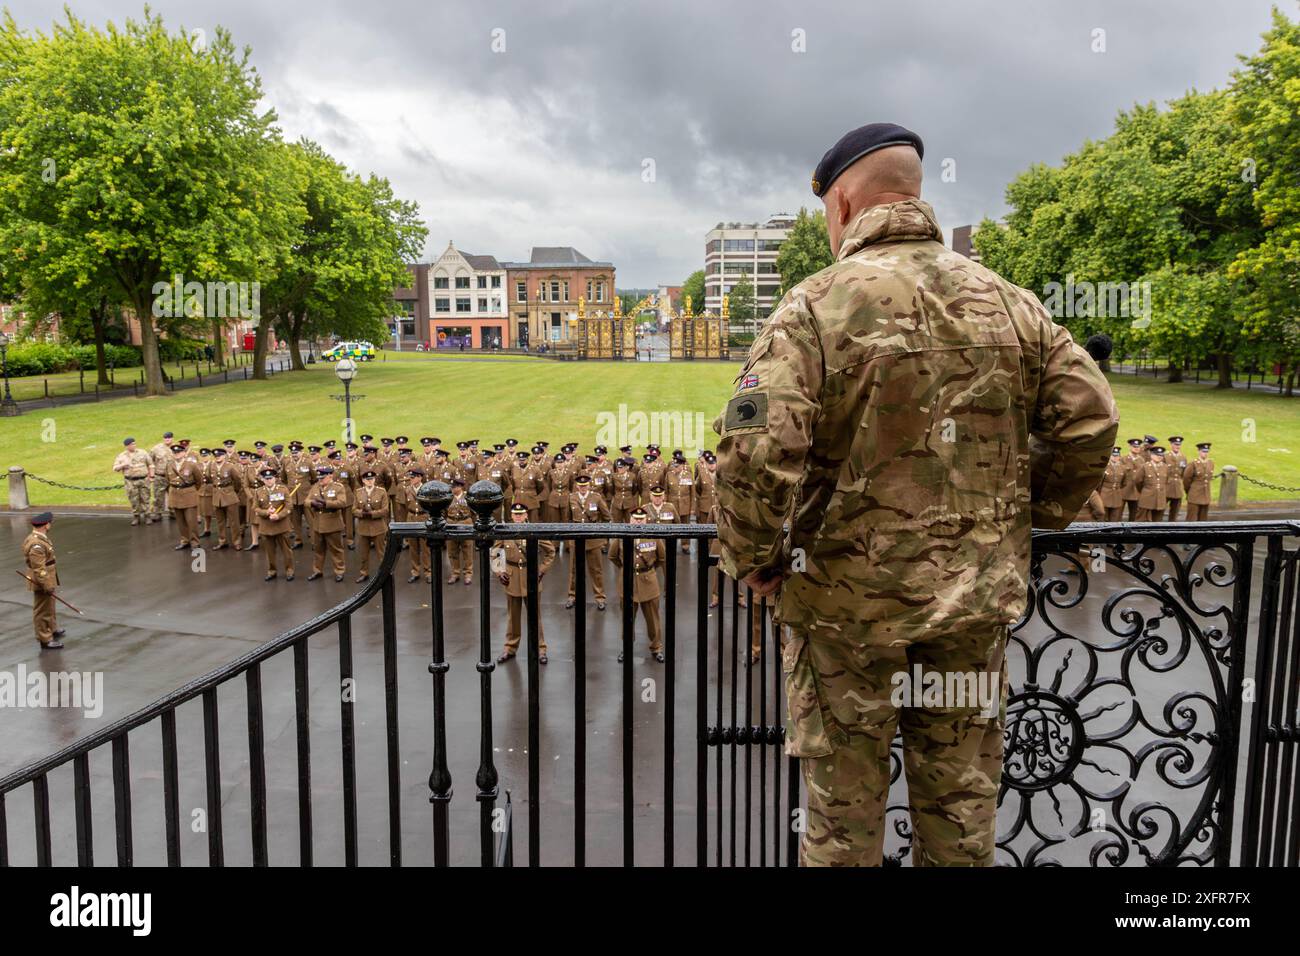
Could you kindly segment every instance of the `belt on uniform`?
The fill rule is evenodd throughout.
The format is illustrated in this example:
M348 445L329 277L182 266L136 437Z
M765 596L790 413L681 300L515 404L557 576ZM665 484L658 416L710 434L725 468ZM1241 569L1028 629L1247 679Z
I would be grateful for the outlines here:
M126 480L131 481L139 481L146 480L147 476L124 476Z
M524 568L527 566L527 562L513 562L507 561L507 565L518 568Z

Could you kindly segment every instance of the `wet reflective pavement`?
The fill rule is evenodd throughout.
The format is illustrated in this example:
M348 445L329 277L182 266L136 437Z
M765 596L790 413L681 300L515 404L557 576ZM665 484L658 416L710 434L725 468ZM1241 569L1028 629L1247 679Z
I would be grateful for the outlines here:
M349 552L346 580L306 582L311 553L297 550L298 578L265 583L262 553L206 552L198 562L188 551L172 551L171 523L134 528L117 516L57 518L53 529L64 596L86 612L81 618L60 607L66 649L42 654L31 635L30 598L18 576L0 582L0 671L80 671L105 675L101 717L61 708L0 709L0 777L54 751L229 661L356 593L356 553ZM637 862L663 862L664 771L673 768L674 859L693 863L695 843L696 564L692 557L678 555L677 650L672 676L647 656L643 623L636 624L633 811ZM585 744L587 863L622 862L622 673L616 662L621 624L616 602L602 613L587 599L586 709L580 717ZM549 643L550 664L541 670L541 861L549 865L573 862L576 686L571 611L564 609L568 554L543 583L542 621ZM403 859L408 864L432 863L428 778L432 751L429 585L408 583L405 554L396 569ZM447 604L448 720L453 862L478 862L478 828L475 777L479 764L478 588L443 584ZM389 862L382 622L378 596L353 618L352 637L355 665L360 861L375 865ZM315 863L343 862L338 634L332 627L311 639L309 661ZM297 769L292 655L284 653L261 665L272 864L298 863ZM513 793L516 863L527 860L527 667L523 653L493 672L494 759L502 790ZM250 863L246 682L240 677L218 690L225 862ZM161 744L156 722L131 733L130 746L136 863L164 862ZM202 704L195 700L179 710L182 860L194 864L207 861ZM779 810L768 798L759 817L760 764L764 792L772 793L775 747L750 748L754 813L724 827L723 843L744 859L748 823L753 862L777 852ZM114 860L113 791L108 747L91 755L95 857L100 864ZM71 766L50 774L55 863L74 863ZM31 860L32 804L22 789L7 801L10 858L15 863ZM781 724L773 693L779 675L767 658L752 673L753 725ZM27 525L22 517L0 517L0 544L16 568ZM492 655L504 641L504 598L494 581ZM731 698L719 699L710 677L708 723L730 722ZM1113 644L1095 610L1075 634ZM665 705L675 699L672 758L666 762ZM1099 601L1101 586L1120 587L1116 581L1096 583L1087 601ZM744 756L740 757L738 800L744 806ZM1265 549L1255 546L1255 576L1259 579ZM1175 689L1151 684L1151 691L1164 701ZM1292 514L1251 512L1249 518L1296 517ZM733 645L728 637L725 670L732 673ZM745 723L743 675L739 693L740 723ZM710 635L716 634L717 611L709 611ZM605 563L606 581L613 591L614 569ZM710 822L710 863L714 858L714 822ZM714 767L708 772L712 807Z

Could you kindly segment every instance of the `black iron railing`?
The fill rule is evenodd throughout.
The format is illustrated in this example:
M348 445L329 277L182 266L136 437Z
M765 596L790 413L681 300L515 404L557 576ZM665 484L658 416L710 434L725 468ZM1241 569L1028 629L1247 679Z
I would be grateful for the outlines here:
M140 710L0 780L0 865L21 842L24 861L48 866L71 818L78 865L95 863L92 755L110 756L116 863L132 865L137 824L133 797L155 798L146 780L161 779L160 827L150 815L147 836L178 866L187 818L180 795L192 775L202 775L208 864L222 865L232 847L254 864L314 862L318 849L352 866L382 850L388 861L512 865L515 836L525 840L528 864L605 862L714 865L793 865L797 860L801 782L796 761L782 755L784 707L779 635L763 602L723 578L719 608L710 609L713 525L497 524L502 492L487 481L469 490L474 524L447 524L450 488L431 482L419 492L426 522L394 523L377 576L352 598ZM1297 711L1300 676L1300 614L1296 613L1299 522L1209 522L1197 524L1074 525L1068 532L1035 533L1028 606L1012 634L1003 785L999 799L998 860L1006 864L1295 865L1300 861ZM623 603L617 631L624 663L614 666L590 640L586 540L623 540L626 555L633 537L665 541L663 664L649 679L636 663L632 604ZM574 572L571 729L560 729L553 691L544 712L539 653L539 543L566 541ZM517 697L495 686L492 546L503 539L523 539L528 587L525 618L526 673ZM358 736L376 731L341 694L335 742L321 736L332 715L312 703L312 638L335 631L341 687L355 678L354 623L364 650L378 649L382 674L382 741ZM401 643L427 648L430 694L400 697L399 615L393 573L405 541L416 537L430 544L429 625ZM449 542L472 541L477 571L476 635L455 624L442 574ZM888 812L890 862L907 858L910 833L897 743ZM404 810L402 767L413 760L426 767L431 818ZM292 684L292 748L267 731L264 692L275 702ZM588 682L603 680L617 666L618 725L592 723L609 701L588 699ZM32 826L12 841L5 810L21 787L31 789ZM201 709L202 763L186 748L177 715L192 701ZM158 732L161 767L133 774L130 745ZM526 749L526 766L501 801L503 752ZM295 820L299 852L270 854L273 839ZM454 784L476 759L472 800L455 800ZM53 794L51 783L72 766L71 808ZM232 727L245 740L234 771L223 771ZM509 795L526 784L526 820L519 820ZM243 720L220 697L236 693L243 678ZM622 593L633 593L632 561L622 562ZM313 742L329 744L329 760L313 762ZM290 658L292 678L263 675ZM461 669L453 676L448 641L458 649ZM695 557L679 556L681 542L695 542ZM478 688L463 668L473 658ZM377 635L370 603L379 596ZM1262 543L1263 575L1253 566ZM654 709L637 710L650 693Z

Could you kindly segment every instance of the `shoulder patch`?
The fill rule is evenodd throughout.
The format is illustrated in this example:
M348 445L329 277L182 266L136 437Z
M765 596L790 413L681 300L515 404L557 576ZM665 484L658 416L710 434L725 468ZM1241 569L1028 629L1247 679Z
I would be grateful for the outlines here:
M742 429L767 427L768 396L766 392L754 392L735 396L729 401L724 414L723 429L724 433Z

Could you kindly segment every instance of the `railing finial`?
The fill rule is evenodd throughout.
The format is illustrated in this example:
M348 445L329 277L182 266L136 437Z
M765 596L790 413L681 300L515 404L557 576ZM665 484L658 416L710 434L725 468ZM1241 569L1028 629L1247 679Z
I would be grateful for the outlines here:
M466 496L470 507L474 513L474 526L476 531L485 532L492 530L493 517L504 501L504 495L501 488L495 483L486 479L475 482L469 489Z
M429 516L428 522L438 529L445 529L446 523L445 514L452 500L452 487L443 481L432 480L422 484L417 491L416 499L423 511Z

